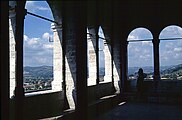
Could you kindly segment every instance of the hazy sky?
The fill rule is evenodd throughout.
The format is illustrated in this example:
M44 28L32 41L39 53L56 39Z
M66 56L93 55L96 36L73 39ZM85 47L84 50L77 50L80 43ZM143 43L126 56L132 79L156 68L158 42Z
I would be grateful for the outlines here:
M133 67L140 66L138 67L147 66L153 66L153 45L152 41L147 41L143 42L143 41L141 42L129 42L128 49L128 66ZM163 66L174 65L178 64L182 64L182 40L172 40L166 41L161 40L159 45L160 65ZM162 30L159 36L160 39L165 38L182 38L182 28L173 25L167 27ZM128 38L128 40L147 39L151 39L153 38L151 32L148 30L144 28L136 28L138 29L134 29L130 34Z
M24 30L24 66L33 66L48 65L52 65L53 63L53 43L48 41L50 37L51 39L53 33L51 29L51 23L47 21L35 17L30 15L26 15L25 19ZM135 42L129 43L128 48L128 62L129 66L153 66L153 46L152 42L148 41L150 42ZM182 63L182 40L175 40L177 42L172 42L170 41L175 41L173 40L169 41L161 41L160 44L160 59L161 65L169 65L178 64ZM27 11L46 17L53 20L53 17L50 9L47 3L48 2L40 1L27 1L26 6ZM160 38L164 38L181 37L182 39L182 28L181 28L177 26L169 26L162 31L160 35ZM128 41L130 39L151 39L153 38L151 32L144 28L138 28L134 30L133 30L128 37ZM104 37L101 28L99 31L100 36Z
M53 63L53 43L51 42L49 42L49 38L52 38L52 35L53 33L51 29L51 22L47 21L44 20L27 14L25 18L24 31L24 66L33 66L48 65L52 65ZM27 1L26 4L25 8L30 12L43 16L44 16L53 20L53 17L50 9L46 1Z

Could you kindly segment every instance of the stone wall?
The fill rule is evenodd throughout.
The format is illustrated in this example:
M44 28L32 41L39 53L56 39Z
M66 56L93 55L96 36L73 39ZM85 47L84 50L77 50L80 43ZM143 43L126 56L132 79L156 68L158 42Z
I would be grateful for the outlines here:
M169 80L161 81L163 80L159 81L157 89L155 88L154 83L153 81L144 81L144 93L142 94L143 98L139 100L141 100L145 102L164 103L163 104L167 103L168 104L182 104L182 81L176 80ZM137 94L135 94L137 92L136 85L136 81L134 80L130 81L128 81L128 84L126 96L129 99L127 100L132 100L136 101ZM129 92L130 94L127 93ZM131 94L132 92L133 94Z
M24 104L24 113L26 120L38 119L43 118L47 118L55 116L59 116L64 113L62 112L66 109L69 109L68 102L66 98L64 100L64 93L62 90L61 92L57 92L39 93L39 94L35 92L33 95L33 93L27 94L25 95ZM111 82L109 83L105 83L88 87L88 106L92 106L92 107L88 109L96 109L99 104L100 107L104 107L98 102L102 97L113 95L113 87ZM10 104L10 109L11 119L13 118L14 114L14 99L11 99ZM112 106L107 103L110 107ZM104 102L105 103L104 106L106 106L106 103ZM45 92L47 91L42 91Z
M64 103L64 97L63 92L49 92L51 93L42 94L26 95L25 99L24 100L24 113L22 113L22 114L26 120L31 120L35 119L44 118L55 116L56 116L60 115L63 111ZM11 119L13 120L14 112L14 99L11 99L10 102L10 111Z

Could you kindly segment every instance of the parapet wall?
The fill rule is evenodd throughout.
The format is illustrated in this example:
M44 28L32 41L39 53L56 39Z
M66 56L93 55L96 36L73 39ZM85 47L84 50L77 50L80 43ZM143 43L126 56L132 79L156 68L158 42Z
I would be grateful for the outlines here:
M24 104L24 118L26 118L26 120L31 120L36 119L47 118L51 117L60 116L63 112L64 110L69 109L68 106L67 99L64 99L64 93L63 91L59 92L51 92L45 91L45 93L41 93L39 94L35 92L35 94L30 93L25 95ZM104 108L108 108L112 106L104 101L106 100L101 100L103 101L99 103L97 102L99 101L101 97L108 96L112 94L113 94L113 86L111 82L108 83L104 83L97 85L92 86L88 86L88 106L91 106L90 108L88 107L88 109L93 109L90 111L97 109L98 106L102 108L100 110L104 111ZM13 120L14 116L14 108L15 102L13 98L10 101L10 111L11 119ZM109 98L109 100L110 102L112 98ZM101 103L105 103L106 104L101 104Z
M144 93L142 95L142 101L147 102L161 103L174 104L182 104L182 81L178 80L168 80L162 81L162 80L158 82L158 86L156 89L154 86L154 82L152 81L144 81ZM126 94L126 95L129 100L137 100L137 94L134 93L138 93L137 92L136 85L136 81L134 80L132 81L128 81L127 92L128 93L133 93L133 94Z

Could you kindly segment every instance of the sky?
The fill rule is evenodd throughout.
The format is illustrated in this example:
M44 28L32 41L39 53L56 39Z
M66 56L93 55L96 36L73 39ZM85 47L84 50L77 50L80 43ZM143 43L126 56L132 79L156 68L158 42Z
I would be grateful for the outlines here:
M153 66L153 45L152 41L141 41L139 42L129 42L128 49L128 66L131 67L136 67ZM170 40L168 41L160 40L159 48L160 64L162 66L168 66L173 65L182 64L182 39L180 40ZM170 26L168 26L162 30L159 36L159 39L170 38L182 38L182 28L178 26L172 25ZM152 39L153 38L151 33L148 29L144 28L136 28L130 33L128 37L128 41L131 40L150 39Z
M35 17L28 14L25 16L24 25L24 66L34 66L49 65L53 65L53 42L49 42L49 39L52 39L53 33L51 29L51 22ZM53 20L52 12L51 11L46 1L27 1L26 4L25 8L26 8L28 12L31 12L45 17Z
M24 66L34 66L49 65L53 65L53 42L49 42L49 39L52 39L53 33L51 29L51 22L47 21L41 19L27 14L25 18L24 25ZM129 42L128 47L128 63L129 67L134 67L153 66L153 46L152 41L147 41L149 42ZM160 57L160 65L163 66L174 65L182 63L182 40L173 40L169 41L160 41L160 47L159 51ZM27 1L26 4L25 8L30 12L40 15L53 20L53 17L50 9L46 1ZM166 38L181 37L182 39L182 28L174 25L173 26L169 26L163 29L160 34L159 38ZM136 28L129 34L128 39L128 40L147 39L153 39L152 35L150 31L144 28ZM104 37L102 29L100 27L99 32L100 37ZM103 53L100 53L101 57L102 56L100 61L104 61L104 57ZM101 39L100 46L102 49L103 47L103 43ZM100 62L103 63L105 62Z

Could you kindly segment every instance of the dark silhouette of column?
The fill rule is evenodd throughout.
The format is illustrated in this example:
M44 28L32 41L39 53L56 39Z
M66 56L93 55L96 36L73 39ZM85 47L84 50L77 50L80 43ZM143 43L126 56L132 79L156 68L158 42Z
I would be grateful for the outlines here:
M8 18L9 18L8 10L9 6L8 7L9 1L1 1L0 6L0 25L1 29L0 30L0 38L1 36L0 43L0 57L1 55L0 62L1 73L0 78L0 90L1 110L1 120L9 120L9 22Z
M15 66L16 72L15 77L16 81L15 94L15 119L17 120L21 120L25 119L23 117L24 99L24 95L23 80L23 37L24 23L24 19L26 12L24 8L25 2L19 1L17 1L17 4L15 8L16 14L16 28L15 37L16 47L15 45L16 54L17 58Z
M115 90L116 93L119 94L120 94L120 89L121 91L120 87L121 85L120 86L121 80L120 82L121 78L120 80L121 76L120 78L121 73L120 62L121 58L120 54L121 56L121 49L120 51L121 47L120 49L121 46L119 40L113 37L112 42L112 48L113 52L112 57L113 61L112 59L113 69L113 83Z
M70 71L66 71L66 74L70 74L73 78L74 82L74 86L76 89L75 94L76 92L76 104L75 102L76 118L74 119L86 120L87 118L87 45L86 22L87 18L86 9L86 2L81 1L79 2L64 1L63 6L63 12L62 10L63 16L63 41L65 41L65 45L66 57L68 63L67 68L69 65ZM66 82L70 79L66 78Z
M98 86L99 82L99 56L100 58L99 53L99 40L98 29L96 29L96 36L95 34L96 42L96 60L97 70L97 74L96 83Z
M127 37L123 38L125 39L122 38L121 49L121 86L122 90L121 93L125 91L126 91L127 83L126 85L127 78L127 74L128 64L127 60L128 62L127 49L128 42L127 41Z
M160 39L159 41L158 36L154 35L153 43L153 47L154 59L154 73L153 77L154 81L154 85L155 89L157 88L159 80L160 80L160 70L159 55L159 47Z

